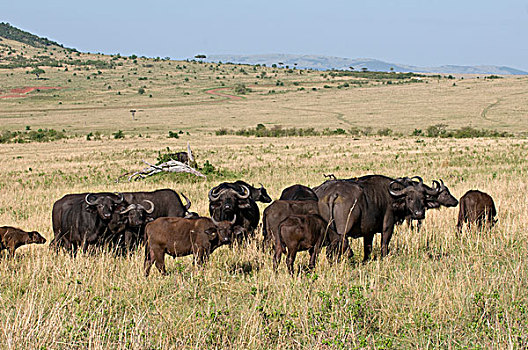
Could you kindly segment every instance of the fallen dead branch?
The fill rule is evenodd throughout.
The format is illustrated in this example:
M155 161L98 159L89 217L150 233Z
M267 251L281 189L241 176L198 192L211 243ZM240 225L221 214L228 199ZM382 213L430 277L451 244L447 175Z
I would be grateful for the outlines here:
M133 173L129 176L130 172L126 173L120 176L116 181L117 183L122 178L128 175L128 181L136 180L145 178L161 172L174 172L179 173L183 172L190 173L197 176L201 177L206 178L206 176L195 169L184 163L171 159L171 160L157 165L151 164L144 160L142 161L149 166L141 170Z

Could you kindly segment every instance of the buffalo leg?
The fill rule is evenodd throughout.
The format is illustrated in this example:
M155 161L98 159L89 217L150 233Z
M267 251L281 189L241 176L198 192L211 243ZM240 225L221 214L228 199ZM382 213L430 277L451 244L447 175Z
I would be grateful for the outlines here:
M151 249L151 259L153 259L156 266L162 275L167 275L166 268L165 270L164 257L165 253L163 251L159 250L154 251L154 253Z
M388 254L388 246L392 237L393 232L394 228L394 221L392 216L386 216L384 219L383 229L381 241L381 256L384 257Z
M195 257L195 261L198 266L202 266L205 262L207 259L207 254L206 250L202 247L199 247L197 250Z
M462 231L462 228L465 221L466 221L465 210L465 206L464 201L460 201L459 213L458 217L457 228L457 232L459 235Z
M278 266L279 266L282 255L282 248L279 241L275 243L275 248L274 261L273 266L274 270L277 270Z
M286 261L289 272L293 277L294 273L294 264L296 256L297 251L296 247L292 249L288 249L288 255Z
M148 277L150 273L150 270L154 261L153 260L151 257L151 253L149 252L147 252L144 263L145 277Z
M312 247L309 251L310 255L309 268L309 270L313 270L315 268L317 256L319 252L319 248L317 247Z
M364 243L364 255L363 262L367 262L369 260L371 252L372 252L372 247L374 235L373 234L369 234L363 237Z

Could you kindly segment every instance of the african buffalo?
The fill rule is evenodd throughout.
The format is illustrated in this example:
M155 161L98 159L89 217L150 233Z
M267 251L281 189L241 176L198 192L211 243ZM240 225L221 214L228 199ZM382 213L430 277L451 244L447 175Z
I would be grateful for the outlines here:
M276 242L279 227L281 222L290 216L295 215L320 215L320 204L318 201L304 200L277 200L264 209L263 215L263 222L262 231L263 237L262 246L263 250L269 241ZM342 239L337 242L332 242L326 253L329 261L333 261L334 257L340 258L341 254L349 249L347 240Z
M326 221L317 214L309 214L307 215L290 215L280 223L278 232L275 236L275 244L274 269L276 270L280 262L281 257L283 253L287 253L287 257L286 264L291 275L294 275L294 262L298 251L303 251L308 250L310 254L309 270L312 270L315 266L317 257L322 247L340 241L341 237L328 225Z
M62 247L71 251L76 252L77 248L82 245L84 250L91 244L95 244L103 238L107 223L109 222L116 207L124 201L124 196L120 193L111 193L105 192L103 193L69 194L64 196L54 203L52 211L52 220L54 237L50 244L51 247Z
M316 201L310 201L276 200L264 209L262 223L263 245L264 245L270 240L274 242L281 222L291 215L319 214L319 203Z
M146 220L151 220L160 217L169 217L173 216L182 217L186 215L191 205L190 200L182 194L188 204L183 204L178 194L171 189L161 189L149 192L127 192L118 194L106 192L98 193L92 193L70 194L66 195L54 203L52 213L52 218L54 238L49 246L56 247L63 247L71 251L74 244L78 248L83 240L89 245L97 242L104 244L109 238L105 233L106 228L111 219L116 207L121 204L140 204L148 201L153 204L154 210L146 215ZM91 211L96 210L99 215L95 218L81 211L83 207ZM68 213L66 221L63 217L64 212ZM71 242L70 239L79 239L82 241ZM81 232L71 232L72 227ZM76 205L80 208L72 208ZM86 240L86 234L90 239Z
M466 222L469 228L474 222L480 230L485 223L490 229L497 221L495 217L497 213L493 199L489 194L476 190L468 190L460 199L460 204L457 228L457 232L461 233L464 222L465 224Z
M237 234L232 227L237 218L235 218L231 221L224 221L218 222L213 219L202 217L195 219L191 219L172 217L161 217L147 224L145 230L145 258L144 262L145 276L149 275L152 264L154 263L160 272L165 275L166 273L164 261L165 254L175 257L193 254L196 262L201 265L213 251L221 245L230 243L233 236Z
M121 252L126 251L130 251L137 247L143 240L143 229L146 224L152 220L147 216L154 211L155 206L150 200L145 200L140 204L127 204L123 203L116 208L108 225L109 233L105 235L113 248Z
M440 179L440 182L433 180L433 188L430 187L424 184L422 178L418 176L415 176L412 178L407 177L399 178L397 180L407 186L412 185L416 186L427 191L427 193L431 193L432 190L436 190L437 194L432 195L430 194L426 194L425 209L436 209L442 206L449 207L456 207L458 204L458 200L452 195L447 187L444 183L442 179ZM406 220L409 227L413 228L412 221L413 221L410 216L406 216ZM421 226L423 220L419 219L417 222L417 231L420 231ZM414 181L415 178L419 181Z
M339 180L329 180L313 189L318 196L321 207L320 214L326 221L332 221L333 227L337 233L355 238L364 237L364 261L368 260L372 249L373 236L378 232L382 233L381 246L381 254L385 257L388 253L388 247L394 228L395 223L403 221L407 215L414 219L423 219L425 214L425 198L427 194L435 195L437 191L411 185L407 186L396 180L382 175L369 175L358 178Z
M39 244L43 244L47 241L41 234L36 231L27 232L15 227L7 226L2 226L0 229L0 251L7 249L11 257L14 257L15 251L20 246L33 243Z
M303 185L297 184L286 188L283 190L279 199L280 200L312 200L317 201L318 197L312 189Z
M241 240L252 234L257 227L260 219L260 213L256 201L267 203L271 202L271 199L263 186L256 188L240 180L233 183L224 182L210 190L208 195L209 199L209 210L211 217L218 221L226 220L230 221L236 216L235 226L241 226L245 231L237 240Z

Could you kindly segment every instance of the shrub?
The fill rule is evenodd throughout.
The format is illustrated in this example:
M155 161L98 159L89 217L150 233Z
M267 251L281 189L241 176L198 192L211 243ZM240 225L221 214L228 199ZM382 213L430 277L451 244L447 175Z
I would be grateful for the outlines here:
M382 136L389 136L393 133L392 129L388 128L382 128L377 131L377 135Z
M145 89L141 87L141 88L138 89L138 93L141 95L145 93Z
M122 130L118 130L118 131L112 134L115 140L116 139L121 139L125 138L124 132Z
M244 95L252 91L243 84L241 83L235 85L234 90L235 94L240 95Z
M35 141L36 142L46 142L59 140L67 137L64 129L63 131L59 131L52 129L39 129L35 131L34 130L26 129L26 131L11 131L7 130L3 131L0 137L0 143L26 143Z
M446 130L447 124L438 124L430 126L429 126L426 131L427 138L428 137L441 137L445 135L446 134Z
M169 131L168 134L168 138L174 138L178 139L179 138L179 134L177 132Z

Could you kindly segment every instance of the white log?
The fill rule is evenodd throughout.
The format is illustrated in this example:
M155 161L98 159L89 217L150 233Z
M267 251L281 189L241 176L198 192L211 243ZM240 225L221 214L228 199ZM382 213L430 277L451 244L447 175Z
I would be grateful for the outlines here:
M135 172L128 177L128 181L135 180L153 175L162 172L183 172L190 173L197 176L201 177L206 178L206 176L188 165L178 161L171 159L171 160L161 164L156 165L148 163L148 162L144 160L142 161L146 164L150 166L139 171Z

